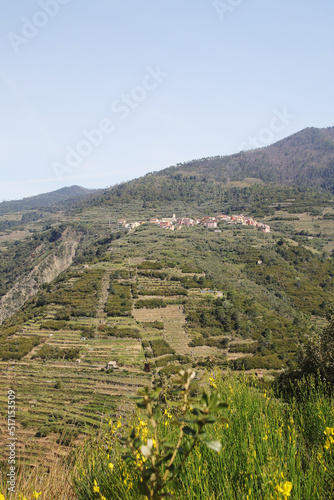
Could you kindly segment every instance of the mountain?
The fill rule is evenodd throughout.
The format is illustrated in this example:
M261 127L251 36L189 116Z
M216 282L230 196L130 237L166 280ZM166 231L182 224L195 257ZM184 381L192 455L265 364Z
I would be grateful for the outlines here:
M22 461L30 464L32 456L51 464L55 452L66 453L87 434L96 435L102 421L121 414L127 418L132 408L127 396L151 383L163 384L166 376L192 367L201 374L215 365L224 369L262 371L296 366L294 354L310 333L319 331L325 323L326 309L334 299L334 263L333 148L333 129L307 129L269 147L230 156L202 159L175 166L105 190L92 193L79 187L65 188L56 192L2 205L0 227L0 384L7 388L9 380L20 393L19 452ZM240 218L222 218L215 229L203 223L178 225L167 231L149 220L173 215L206 221L206 215L218 218L218 214L244 215L270 227L270 233ZM0 428L9 424L6 407L0 407ZM6 435L0 432L0 450L5 450ZM127 227L119 219L134 223Z
M285 185L293 185L319 188L334 192L334 127L319 129L312 127L303 130L269 146L249 151L245 151L229 156L220 156L212 158L204 158L200 160L195 160L166 169L158 173L158 175L166 175L178 173L185 175L191 173L202 174L223 182L238 181L248 178L257 178L264 182L272 182Z
M78 186L71 186L59 189L49 193L45 193L35 196L24 198L21 200L5 201L0 204L0 214L2 214L32 209L44 207L50 207L56 204L67 203L70 201L74 202L89 196L94 193L98 192L98 190L88 189Z
M229 207L235 210L248 210L250 201L255 197L260 201L269 189L288 189L320 190L325 197L334 192L334 127L321 129L307 128L272 145L254 150L245 151L229 156L220 156L204 158L178 164L163 170L151 172L139 178L106 189L79 203L76 210L94 206L107 206L126 205L125 210L129 210L137 203L136 210L141 206L145 209L151 207L157 209L167 203L175 202L200 204L204 205L210 203L219 204L222 211ZM285 196L287 190L282 198L291 198L294 196ZM234 203L238 200L244 199L242 203Z

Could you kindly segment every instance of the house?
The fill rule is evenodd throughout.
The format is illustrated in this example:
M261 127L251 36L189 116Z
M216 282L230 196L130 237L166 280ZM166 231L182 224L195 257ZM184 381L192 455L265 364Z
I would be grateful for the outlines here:
M125 227L129 229L134 229L140 226L140 223L136 221L134 222L132 222L125 224Z
M204 224L206 228L217 228L217 221L206 221L208 222L204 222L206 223Z
M169 221L163 220L159 222L159 227L164 228L170 228L172 225L173 224Z
M262 231L265 233L270 233L270 226L265 224L264 224L262 228Z
M117 369L118 367L117 362L115 361L109 361L106 366L105 369Z

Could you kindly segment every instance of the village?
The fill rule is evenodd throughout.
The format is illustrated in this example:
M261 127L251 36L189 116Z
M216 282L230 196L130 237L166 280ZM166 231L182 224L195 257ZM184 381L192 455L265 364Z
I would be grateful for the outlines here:
M151 218L150 221L139 221L131 222L121 218L117 223L128 229L134 229L148 222L164 229L175 230L179 230L183 227L193 227L199 225L209 228L215 229L215 232L222 232L218 227L219 222L224 222L227 224L240 224L244 226L249 226L260 230L265 233L270 233L270 226L266 224L258 222L252 218L242 215L218 215L214 217L208 216L204 217L201 219L194 219L186 217L181 218L177 218L175 212L171 218L164 218L160 219L156 218Z

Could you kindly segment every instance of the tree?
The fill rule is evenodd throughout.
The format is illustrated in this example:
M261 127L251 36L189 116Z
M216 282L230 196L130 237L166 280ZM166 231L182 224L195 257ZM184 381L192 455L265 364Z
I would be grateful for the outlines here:
M313 376L316 381L319 375L329 384L334 386L334 307L332 306L328 311L326 316L328 323L321 332L312 334L298 352L296 358L298 366L297 369L288 370L279 376L277 381L279 390L290 392L295 381L300 380L304 377Z

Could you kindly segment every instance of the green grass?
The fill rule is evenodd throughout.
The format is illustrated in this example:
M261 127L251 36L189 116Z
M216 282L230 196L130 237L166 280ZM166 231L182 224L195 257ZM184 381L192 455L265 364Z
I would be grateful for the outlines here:
M174 489L174 499L241 500L282 500L286 497L276 489L292 483L290 500L328 500L334 496L334 465L333 456L334 444L326 450L325 427L334 427L334 413L333 400L325 396L321 386L316 389L312 383L304 386L303 397L298 403L294 400L288 403L275 398L271 390L265 388L267 384L244 376L228 376L222 379L211 380L229 406L223 415L228 418L228 423L216 423L209 435L222 442L222 451L218 454L209 451L206 447L198 446L190 456L185 469ZM139 471L122 461L122 449L118 442L118 436L129 433L129 420L114 433L109 431L101 444L98 439L88 443L78 454L73 471L75 489L78 500L92 500L100 497L93 492L94 479L107 500L138 500L144 497L139 493L137 485ZM168 436L173 443L178 431L164 415L159 423L158 434L162 437ZM132 424L138 426L138 415L133 418ZM112 471L107 467L110 462L115 466ZM173 414L172 405L167 410Z

